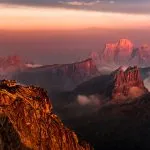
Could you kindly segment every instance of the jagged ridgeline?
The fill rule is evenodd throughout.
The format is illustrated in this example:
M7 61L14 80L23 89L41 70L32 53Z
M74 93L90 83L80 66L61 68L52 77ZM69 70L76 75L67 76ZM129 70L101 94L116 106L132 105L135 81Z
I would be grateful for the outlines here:
M145 87L143 81L141 77L140 72L137 66L133 66L135 67L128 67L124 72L123 67L121 67L115 71L114 75L114 79L113 88L111 92L113 94L111 95L113 100L131 99L139 97L147 93L148 93L148 91Z
M120 39L118 42L114 43L112 43L106 44L103 50L103 52L96 53L93 55L97 57L93 57L93 60L98 59L99 59L98 63L103 66L104 65L108 64L111 65L118 65L116 66L125 65L137 65L141 67L148 67L150 64L150 47L146 44L143 45L139 47L136 47L130 40L126 39Z
M52 106L45 90L38 87L30 86L26 86L18 85L15 81L11 81L3 80L0 84L0 150L26 150L30 149L35 150L94 150L89 144L84 141L80 142L76 134L72 131L63 125L61 121L52 111Z

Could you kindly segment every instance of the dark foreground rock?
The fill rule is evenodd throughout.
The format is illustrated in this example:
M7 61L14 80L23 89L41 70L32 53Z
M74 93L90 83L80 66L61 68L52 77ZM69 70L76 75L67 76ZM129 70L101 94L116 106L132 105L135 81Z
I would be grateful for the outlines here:
M94 147L95 150L113 150L111 149L118 150L149 150L150 148L150 94L147 94L143 96L134 100L135 101L125 102L120 104L118 103L111 103L105 106L104 106L99 110L90 114L82 116L79 116L75 118L67 120L64 120L65 124L66 124L72 128L78 133L80 133L80 136L84 139L86 138Z

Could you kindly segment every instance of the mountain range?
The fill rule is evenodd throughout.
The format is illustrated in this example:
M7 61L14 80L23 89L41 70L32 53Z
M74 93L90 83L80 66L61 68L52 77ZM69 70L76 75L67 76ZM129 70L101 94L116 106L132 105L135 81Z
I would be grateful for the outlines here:
M133 150L137 149L141 150L150 148L149 142L150 132L149 128L150 122L150 95L148 90L144 85L141 73L139 73L144 71L135 66L136 67L128 67L127 69L119 68L110 74L97 76L77 86L73 91L68 93L64 93L60 95L59 101L56 102L61 105L55 105L56 110L58 115L62 117L64 123L79 133L82 138L90 141L96 150L103 149L109 150L114 149L118 150L125 149L129 149Z
M150 148L149 143L150 132L149 129L149 102L150 98L148 89L145 87L144 80L149 78L150 67L138 68L137 66L131 67L120 67L112 71L105 73L100 70L91 58L90 58L83 61L70 64L59 64L43 66L32 68L27 67L24 69L14 71L12 78L17 80L19 83L13 81L5 80L1 81L0 86L0 95L1 99L0 104L0 133L1 149L4 150L10 149L14 150L21 149L25 150L34 149L45 149L84 150L93 150L92 145L95 150L104 149L121 149L125 148L134 150L136 146L140 149ZM60 120L59 116L64 123L64 126ZM43 89L39 87L46 88L47 92ZM88 140L90 144L83 141ZM51 109L53 104L54 110ZM66 128L65 125L70 128L71 129ZM78 134L76 135L73 131L74 131ZM7 144L9 141L10 145Z
M9 79L13 78L13 75L17 72L26 72L30 73L35 71L40 72L40 71L49 70L49 72L56 72L62 77L67 76L68 80L68 82L65 78L65 85L64 90L66 87L68 88L67 82L74 84L74 83L77 84L81 83L82 79L87 80L87 76L91 76L96 76L100 73L97 72L103 73L107 71L112 71L120 67L120 66L124 66L128 67L129 66L148 67L150 66L150 48L149 46L145 44L139 47L136 47L130 40L126 39L120 39L118 42L110 44L106 44L102 52L94 52L94 50L89 58L79 62L76 62L68 64L41 65L37 64L36 64L25 61L18 56L14 55L15 56L1 57L0 60L0 78L2 79L6 78Z
M76 150L93 150L92 146L93 144L95 150L104 149L114 149L119 150L125 148L134 150L136 146L140 150L150 148L149 143L150 132L149 128L150 100L149 91L145 88L139 68L135 66L136 67L128 67L127 69L119 68L110 74L97 76L90 79L76 86L76 88L71 91L67 92L62 91L57 95L57 99L50 100L47 95L46 91L36 86L25 86L18 84L13 81L3 80L0 84L0 95L1 99L0 104L0 124L1 126L0 131L1 148L2 150L13 149L17 150L21 149L26 150L33 149L37 150L40 149L47 150L45 149ZM64 124L71 129L69 129L64 126L60 120L59 117L63 120ZM85 138L91 144L84 142ZM54 106L54 111L52 108L52 103ZM76 134L72 131L76 131L78 138ZM7 140L10 144L9 146Z
M77 85L94 77L99 75L99 71L97 70L96 66L91 58L85 60L80 62L76 62L71 64L59 64L43 66L34 68L29 68L21 71L17 71L14 75L13 73L13 79L15 79L19 82L25 84L31 84L35 85L40 86L47 89L49 92L53 93L59 91L69 91L74 89ZM50 85L48 84L51 83Z
M120 39L118 42L114 43L112 43L106 44L102 52L97 52L99 53L93 52L92 55L93 60L96 60L98 65L100 66L107 65L115 65L119 66L123 65L124 66L136 65L140 67L146 67L150 66L150 46L149 46L146 44L143 45L139 47L136 47L130 40L126 39Z
M144 85L142 77L140 73L140 70L136 66L134 67L129 67L125 70L124 71L121 67L110 74L106 75L102 75L91 79L81 84L76 87L73 93L74 93L77 95L84 95L88 96L97 94L106 98L109 98L109 100L117 102L122 102L122 101L130 99L130 100L148 93L148 91Z

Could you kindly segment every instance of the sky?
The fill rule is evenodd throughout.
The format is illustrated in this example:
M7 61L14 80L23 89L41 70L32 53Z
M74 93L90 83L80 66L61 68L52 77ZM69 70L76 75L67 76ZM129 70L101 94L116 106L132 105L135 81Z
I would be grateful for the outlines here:
M145 27L150 28L150 2L147 0L106 0L91 0L75 1L69 0L71 1L49 0L0 0L0 16L1 24L0 29L7 30L65 30L74 29L97 28L141 28Z
M59 56L61 51L63 58L57 59L61 62L65 62L65 59L68 62L72 60L81 59L78 57L86 57L95 47L95 50L102 49L106 42L113 42L120 39L117 38L129 38L137 44L149 43L150 21L150 0L79 0L0 0L0 47L0 55L7 55L11 53L18 53L23 56L27 56L31 60L36 51L36 57L35 61L43 63L56 63L54 57ZM40 58L41 54L44 57L48 59L44 59ZM51 58L50 60L47 58Z

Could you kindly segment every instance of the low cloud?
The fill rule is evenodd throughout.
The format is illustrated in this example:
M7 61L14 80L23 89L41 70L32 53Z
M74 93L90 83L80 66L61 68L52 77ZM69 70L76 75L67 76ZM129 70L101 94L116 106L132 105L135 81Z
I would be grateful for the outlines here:
M77 98L77 102L81 105L83 106L90 105L100 106L101 102L100 98L98 96L94 95L87 96L83 95L78 95Z

